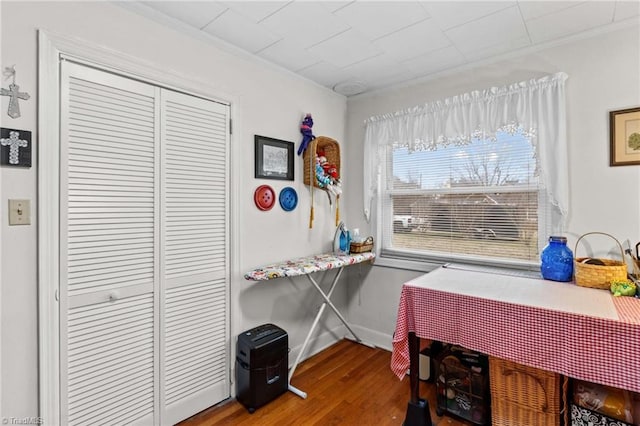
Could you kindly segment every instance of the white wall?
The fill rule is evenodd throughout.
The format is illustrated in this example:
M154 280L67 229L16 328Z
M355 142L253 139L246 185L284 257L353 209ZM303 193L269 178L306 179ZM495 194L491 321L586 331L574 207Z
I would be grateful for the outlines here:
M347 105L347 157L360 159L364 135L364 120L374 115L390 112L477 89L503 85L562 71L569 75L566 85L568 121L570 192L570 212L566 232L572 250L579 236L587 232L598 231L609 233L622 242L629 239L633 247L640 239L640 166L609 167L609 140L608 111L640 106L640 30L637 26L599 35L490 64L460 71L452 75L400 88L349 98ZM374 323L378 332L386 333L389 342L394 329L397 306L394 302L398 300L402 283L412 276L408 273L401 274L375 266L358 291L366 296L366 303L350 296L349 319L357 325L364 326ZM345 188L348 193L347 212L352 227L360 227L362 233L368 235L371 231L362 214L362 189L362 161L354 161L350 163L349 181ZM595 236L592 242L607 248L615 245L614 241Z
M258 61L249 60L164 28L117 6L101 2L0 2L1 45L0 67L16 64L18 84L33 97L21 103L22 117L13 121L6 114L8 100L3 96L0 112L1 126L34 131L34 166L27 170L0 168L0 412L3 417L37 416L37 221L37 145L45 142L37 138L37 59L36 28L76 37L183 74L186 80L201 81L220 88L221 96L233 101L234 127L233 144L240 144L238 196L240 208L234 217L239 226L237 270L232 278L232 336L247 328L270 320L288 330L291 348L300 346L320 301L304 279L284 280L254 284L243 280L242 272L265 263L328 250L333 233L333 216L324 197L316 198L314 229L308 231L309 192L301 183L302 163L296 161L296 182L254 180L253 175L253 134L260 134L299 143L298 122L306 112L314 113L314 133L330 136L342 141L344 193L341 209L349 227L360 227L362 235L371 233L362 216L362 156L363 122L368 117L479 88L510 83L560 71L567 71L571 204L568 232L571 244L584 232L595 230L607 231L620 239L640 240L639 167L608 167L608 111L640 105L639 29L611 33L461 72L448 77L346 101L341 96ZM364 280L361 286L340 287L339 302L349 304L348 317L366 337L382 344L389 342L394 326L401 284L420 273L361 265L348 269L348 278ZM297 209L288 214L277 207L265 214L253 206L253 189L266 182L278 190L290 184L298 191L301 200ZM32 226L7 227L7 199L28 198L32 200ZM330 338L338 322L332 315L320 328Z
M233 146L238 146L238 182L233 183L240 191L231 195L239 199L239 211L234 212L234 225L239 231L237 252L241 255L233 261L238 267L232 278L232 345L238 332L265 322L272 322L288 330L291 348L300 346L320 301L308 283L298 279L255 284L241 278L245 271L269 262L328 250L334 233L333 213L329 211L326 197L316 200L314 229L308 230L309 191L302 183L302 160L296 160L295 181L254 180L253 135L258 134L294 142L297 148L300 141L299 124L305 112L312 112L315 121L314 134L330 136L340 141L344 139L346 111L345 98L315 84L256 60L252 60L168 29L112 3L100 2L1 2L1 46L0 67L16 65L18 85L32 96L30 100L20 102L22 117L14 120L6 115L8 99L2 96L0 119L1 126L33 131L33 167L29 169L0 168L0 232L1 236L0 291L1 334L0 343L0 412L3 417L21 418L38 415L37 256L37 146L48 142L37 137L38 119L45 121L47 117L37 117L37 29L83 40L133 57L181 75L193 82L202 82L220 89L221 98L231 101L234 120ZM260 212L253 203L253 191L259 184L269 184L277 191L286 186L293 186L299 194L299 208L286 213L277 204L270 212ZM7 226L7 201L11 198L26 198L32 201L32 224L28 226ZM320 327L329 342L337 338L326 331L336 328L338 321L329 315L329 320ZM345 289L336 294L344 301Z

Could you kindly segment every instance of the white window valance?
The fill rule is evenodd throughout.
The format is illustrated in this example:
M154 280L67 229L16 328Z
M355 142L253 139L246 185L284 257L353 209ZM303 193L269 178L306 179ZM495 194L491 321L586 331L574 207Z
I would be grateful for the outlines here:
M534 145L537 157L540 182L545 189L552 205L556 207L560 216L565 219L568 209L568 182L565 95L564 84L568 76L562 72L551 75L500 87L494 87L480 91L474 91L395 112L371 117L365 121L364 166L364 212L366 219L370 220L371 202L378 192L383 162L388 147L402 145L411 150L434 150L449 144L467 144L474 138L494 138L497 131L520 131L528 137Z

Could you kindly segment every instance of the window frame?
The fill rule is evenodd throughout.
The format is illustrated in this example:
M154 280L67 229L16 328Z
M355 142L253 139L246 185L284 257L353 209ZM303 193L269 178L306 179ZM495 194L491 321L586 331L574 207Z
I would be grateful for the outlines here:
M530 271L538 271L540 267L540 262L505 258L493 258L481 256L446 254L439 252L422 252L409 249L385 247L384 232L393 233L393 203L391 199L394 195L464 194L469 193L522 192L523 188L532 189L532 185L490 186L484 186L441 189L389 189L393 180L393 147L389 146L385 151L380 174L380 188L374 199L376 224L375 233L380 244L378 244L376 265L381 266L425 272L429 272L445 264L452 263L485 266ZM546 206L546 190L539 180L536 189L538 196L538 252L542 250L540 235L546 235L552 232L552 227L549 216L542 206ZM389 207L389 212L383 213L385 205Z
M566 92L565 84L568 74L561 72L499 86L494 86L462 93L394 111L371 116L365 120L363 155L364 159L363 182L363 212L365 220L370 223L378 242L376 253L382 255L376 264L385 266L392 257L388 250L382 248L383 241L382 205L384 196L381 184L387 180L385 163L389 161L388 151L393 144L405 144L411 149L428 149L441 145L466 143L473 138L485 138L499 131L519 131L528 136L535 136L531 140L534 145L537 163L539 204L547 207L537 218L545 221L543 231L538 234L538 249L544 246L548 235L562 235L569 216L570 193L569 188ZM429 269L423 265L409 267L419 270ZM399 263L392 260L390 267Z

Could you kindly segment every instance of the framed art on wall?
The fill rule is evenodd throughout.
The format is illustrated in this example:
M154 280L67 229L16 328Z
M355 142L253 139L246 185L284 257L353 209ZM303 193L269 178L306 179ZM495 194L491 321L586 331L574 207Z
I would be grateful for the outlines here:
M0 128L0 165L31 168L31 159L32 153L31 140L32 136L31 131L5 128Z
M294 180L294 143L263 136L255 135L254 139L255 147L255 178L277 179L284 180Z
M610 166L633 165L640 165L640 107L614 111L610 111L609 115L610 119Z

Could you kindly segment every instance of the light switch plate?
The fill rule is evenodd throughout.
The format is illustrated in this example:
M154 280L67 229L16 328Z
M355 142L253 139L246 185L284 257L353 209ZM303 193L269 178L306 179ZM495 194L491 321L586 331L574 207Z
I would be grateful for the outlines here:
M9 225L30 225L30 200L20 199L22 200L13 199L9 199Z

